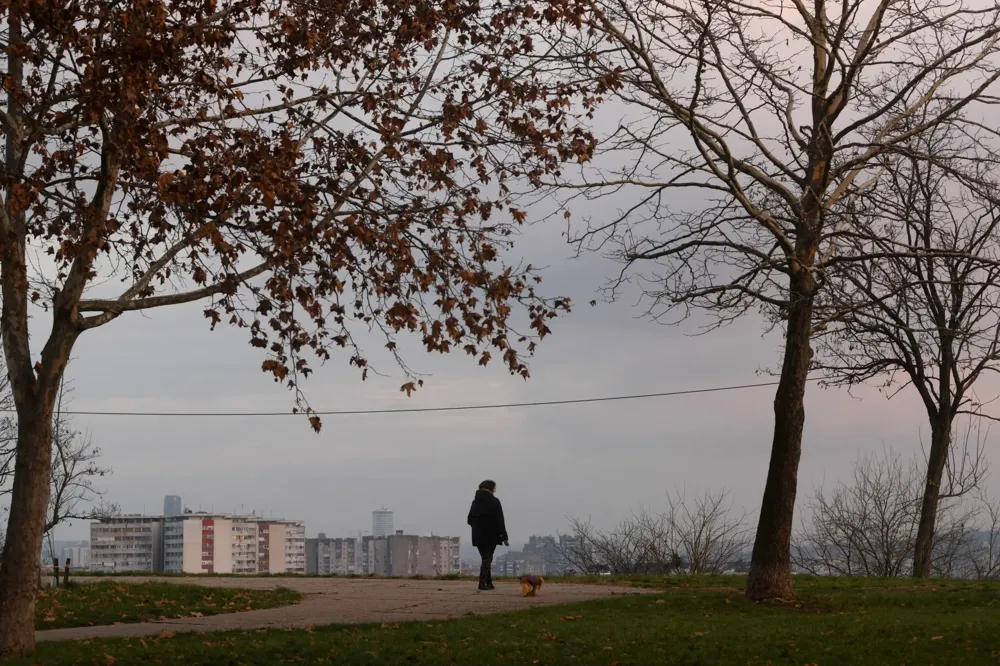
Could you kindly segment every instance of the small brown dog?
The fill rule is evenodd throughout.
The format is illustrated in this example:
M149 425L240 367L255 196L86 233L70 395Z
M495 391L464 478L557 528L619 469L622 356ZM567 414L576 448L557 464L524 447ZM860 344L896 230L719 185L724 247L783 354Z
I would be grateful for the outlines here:
M542 587L544 580L541 576L533 575L525 575L520 578L520 589L523 597L536 595L536 591Z

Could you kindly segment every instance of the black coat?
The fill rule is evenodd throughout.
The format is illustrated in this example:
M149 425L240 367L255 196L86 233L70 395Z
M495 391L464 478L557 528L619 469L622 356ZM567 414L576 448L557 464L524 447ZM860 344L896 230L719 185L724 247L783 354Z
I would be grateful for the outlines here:
M470 509L467 521L472 529L472 545L476 547L487 547L500 545L508 541L503 512L500 501L492 492L482 489L478 489Z

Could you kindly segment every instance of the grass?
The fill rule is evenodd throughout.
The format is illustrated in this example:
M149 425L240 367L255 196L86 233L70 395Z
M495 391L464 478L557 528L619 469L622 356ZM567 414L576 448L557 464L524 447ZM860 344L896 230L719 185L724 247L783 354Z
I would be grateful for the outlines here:
M657 594L614 598L561 607L538 607L512 614L471 617L442 622L203 634L164 634L157 638L41 644L35 657L11 661L9 666L59 666L97 664L267 665L285 663L376 664L386 666L409 664L551 664L638 665L821 664L932 664L936 666L1000 664L1000 584L947 581L926 584L897 580L797 578L798 601L794 603L753 604L742 595L742 577L628 578L632 584L660 588Z
M269 608L291 604L299 600L300 594L287 589L265 590L228 589L160 582L127 583L123 582L95 582L42 590L36 606L36 629L47 629L140 622L153 620L203 616Z

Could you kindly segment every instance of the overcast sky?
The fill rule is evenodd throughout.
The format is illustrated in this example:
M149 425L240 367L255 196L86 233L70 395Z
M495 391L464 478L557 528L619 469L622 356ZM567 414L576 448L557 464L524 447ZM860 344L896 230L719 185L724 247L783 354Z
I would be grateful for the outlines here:
M179 494L191 510L244 511L304 520L308 534L346 535L371 530L371 511L384 505L395 512L396 529L468 537L464 518L478 481L488 477L497 480L512 540L565 531L568 517L589 518L606 528L637 507L661 508L668 490L730 489L737 506L757 510L765 477L772 429L772 387L729 392L590 404L462 412L327 417L318 436L299 417L193 418L76 417L77 426L89 430L114 474L102 481L109 498L128 512L160 513L165 494ZM508 376L498 364L483 369L465 355L429 356L411 344L405 350L413 369L426 373L426 388L408 399L398 391L401 373L383 364L390 378L372 377L363 384L342 355L317 372L305 386L316 409L376 409L553 400L704 388L765 381L759 370L776 365L781 341L777 336L762 337L762 324L752 316L731 327L698 338L696 325L668 327L638 319L631 302L586 306L615 266L595 256L573 259L558 226L534 226L519 240L518 253L544 266L546 293L571 295L576 311L553 324L554 335L540 346L528 381ZM262 358L239 331L223 327L211 333L197 305L127 315L81 338L69 373L75 385L72 409L109 411L288 411L293 397L258 370ZM875 391L858 392L859 398L813 386L808 395L806 434L800 474L800 499L809 497L816 486L846 477L858 453L889 448L917 454L921 435L928 437L925 417L910 391L888 402ZM59 530L57 538L87 538L88 526L81 523Z

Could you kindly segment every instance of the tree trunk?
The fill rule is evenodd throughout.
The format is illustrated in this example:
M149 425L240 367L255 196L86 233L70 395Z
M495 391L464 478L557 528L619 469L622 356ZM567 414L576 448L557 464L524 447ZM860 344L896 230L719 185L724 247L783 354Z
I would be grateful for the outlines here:
M18 413L18 438L14 480L12 490L6 541L0 566L0 658L22 655L34 650L34 612L37 589L37 583L48 501L51 471L51 424L53 403L42 400L37 401L34 413Z
M774 401L775 424L769 466L752 556L746 591L748 597L755 600L792 597L790 545L797 485L797 473L801 452L801 443L805 419L804 396L812 352L810 344L814 290L810 276L793 275L791 287L782 370Z
M928 457L927 476L922 501L914 552L913 573L914 578L926 578L930 576L937 514L939 506L942 480L951 442L951 420L946 407L941 408L942 415L933 423L930 451Z

